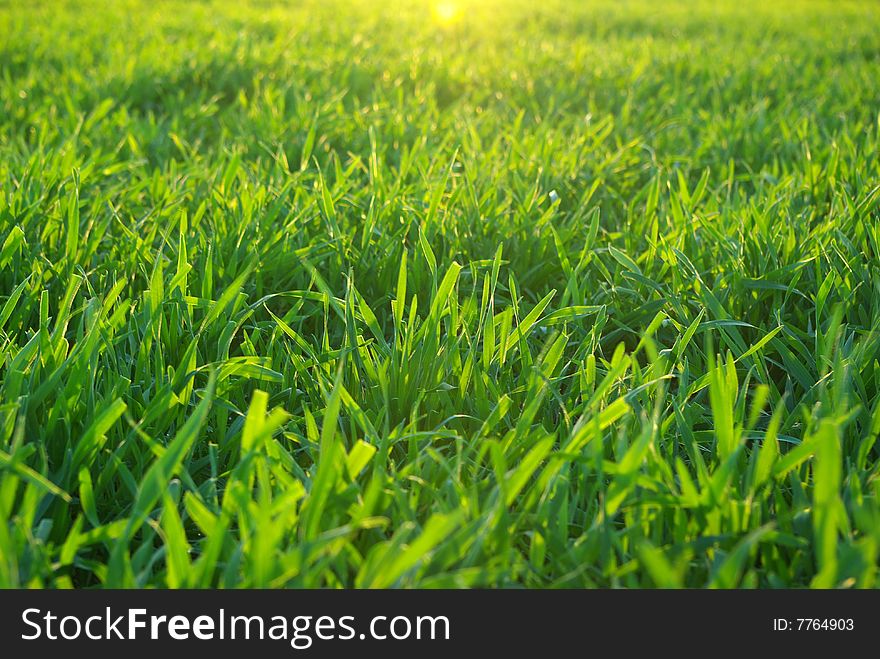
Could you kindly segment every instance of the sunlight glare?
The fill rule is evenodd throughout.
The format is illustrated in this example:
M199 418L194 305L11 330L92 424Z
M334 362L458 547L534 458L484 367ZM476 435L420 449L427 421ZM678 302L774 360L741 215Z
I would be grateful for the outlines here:
M442 25L450 25L458 20L460 13L460 9L459 4L451 0L440 0L434 3L433 8L433 13L436 21Z

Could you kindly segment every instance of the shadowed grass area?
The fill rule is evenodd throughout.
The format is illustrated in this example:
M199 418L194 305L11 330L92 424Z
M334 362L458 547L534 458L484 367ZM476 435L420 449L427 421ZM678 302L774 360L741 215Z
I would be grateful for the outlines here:
M873 2L533 2L513 0L372 3L364 1L113 2L0 3L0 312L0 586L55 587L594 587L875 587L880 543L880 144L880 8Z

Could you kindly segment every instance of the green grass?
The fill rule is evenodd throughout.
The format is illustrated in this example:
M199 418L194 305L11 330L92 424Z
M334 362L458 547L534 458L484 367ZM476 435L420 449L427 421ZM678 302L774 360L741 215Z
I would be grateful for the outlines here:
M184 2L12 2L0 7L0 585L35 587L488 587L875 587L880 549L880 60L880 6L872 2L594 2L462 0L433 9L429 2Z

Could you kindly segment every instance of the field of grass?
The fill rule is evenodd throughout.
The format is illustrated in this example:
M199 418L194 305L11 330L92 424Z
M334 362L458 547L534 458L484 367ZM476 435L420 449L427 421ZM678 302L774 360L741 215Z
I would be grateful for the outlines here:
M880 549L880 220L880 4L869 2L459 0L394 2L245 0L228 2L0 1L0 585L32 587L875 587Z

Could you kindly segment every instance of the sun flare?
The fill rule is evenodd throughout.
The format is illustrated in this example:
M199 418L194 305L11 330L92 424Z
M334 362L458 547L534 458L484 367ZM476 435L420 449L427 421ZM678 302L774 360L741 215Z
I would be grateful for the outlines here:
M458 21L461 15L461 8L459 3L449 0L440 0L434 3L433 8L433 14L436 21L442 25L450 25Z

